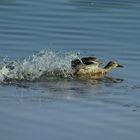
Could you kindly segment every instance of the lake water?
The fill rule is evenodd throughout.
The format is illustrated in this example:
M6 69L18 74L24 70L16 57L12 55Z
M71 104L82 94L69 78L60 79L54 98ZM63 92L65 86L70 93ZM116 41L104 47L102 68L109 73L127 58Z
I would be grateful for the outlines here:
M139 140L140 136L140 73L139 75L140 67L140 1L138 0L83 0L29 0L1 0L0 3L0 89L0 140L23 140L27 139L42 140L50 139L54 140L58 139L65 140L79 140L97 140L101 139L114 140ZM105 63L111 60L116 60L124 66L124 68L111 71L109 75L123 80L117 82L102 80L97 82L81 81L70 77L71 70L70 65L70 61L75 58L94 55ZM43 77L41 76L44 72L48 72ZM54 72L57 68L59 74Z

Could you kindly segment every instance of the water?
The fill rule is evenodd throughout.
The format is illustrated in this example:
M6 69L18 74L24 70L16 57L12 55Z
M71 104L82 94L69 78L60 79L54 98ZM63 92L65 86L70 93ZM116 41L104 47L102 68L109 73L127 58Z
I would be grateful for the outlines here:
M37 1L17 0L2 0L0 3L0 89L0 139L5 140L33 139L37 140L40 139L44 140L49 139L79 139L83 140L102 139L138 140L140 136L139 132L140 126L140 79L139 71L140 69L139 63L140 59L140 38L140 2L137 0L92 0L88 1L84 0L43 0ZM94 55L106 63L110 60L116 60L124 66L124 68L115 70L108 73L111 77L123 79L124 80L116 83L108 80L102 80L97 82L89 81L80 81L71 77L71 72L70 61L75 58Z

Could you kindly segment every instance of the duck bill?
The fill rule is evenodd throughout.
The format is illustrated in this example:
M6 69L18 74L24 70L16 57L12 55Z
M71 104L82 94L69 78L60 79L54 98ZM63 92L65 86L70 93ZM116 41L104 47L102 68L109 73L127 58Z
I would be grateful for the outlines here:
M118 67L123 68L125 66L118 64L117 68Z

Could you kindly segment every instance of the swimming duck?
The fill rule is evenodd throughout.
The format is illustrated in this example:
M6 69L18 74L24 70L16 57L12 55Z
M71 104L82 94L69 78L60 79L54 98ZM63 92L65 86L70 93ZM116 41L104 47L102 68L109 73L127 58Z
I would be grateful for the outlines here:
M118 67L123 67L123 66L119 64L115 61L110 61L109 64L108 62L106 66L102 68L98 66L101 64L99 60L99 62L94 61L92 62L93 61L88 61L88 59L87 58L85 59L81 58L82 61L81 61L78 59L76 59L71 62L73 70L74 70L73 75L79 78L93 78L95 79L100 78L104 76L106 76L109 71ZM85 61L90 63L83 63L86 59L87 61Z

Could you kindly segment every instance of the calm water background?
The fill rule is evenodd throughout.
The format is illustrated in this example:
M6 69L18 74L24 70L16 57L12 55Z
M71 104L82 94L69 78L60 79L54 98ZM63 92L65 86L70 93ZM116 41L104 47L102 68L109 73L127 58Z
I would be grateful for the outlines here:
M57 51L67 51L80 52L82 56L91 55L95 55L105 62L111 59L118 61L126 67L112 72L109 74L125 81L119 83L102 82L94 85L85 81L67 80L63 79L59 80L51 80L46 82L26 83L22 86L4 85L0 85L0 139L5 140L39 139L43 140L50 139L67 139L94 140L99 139L118 140L139 140L140 136L140 79L140 62L140 4L140 0L92 0L88 1L84 0L28 0L0 0L0 58L7 56L11 59L25 58L31 56L35 53L43 50L47 48L51 48Z

